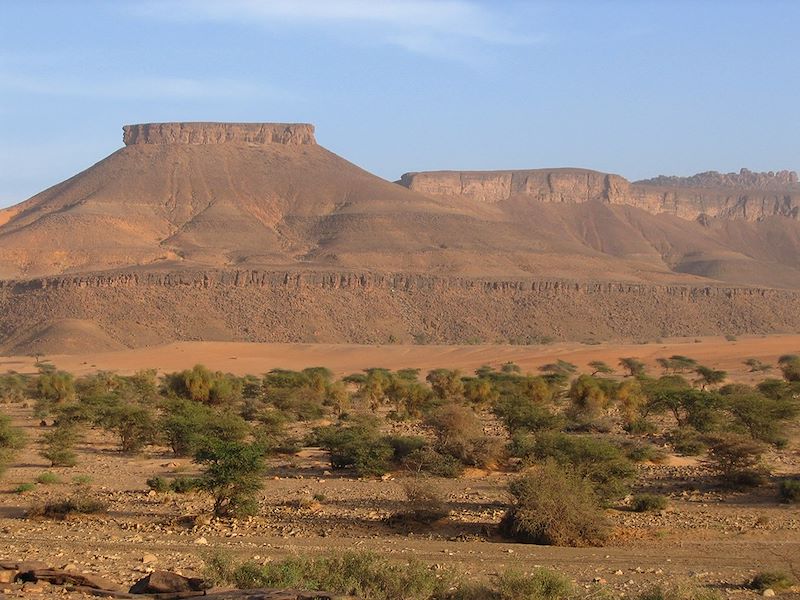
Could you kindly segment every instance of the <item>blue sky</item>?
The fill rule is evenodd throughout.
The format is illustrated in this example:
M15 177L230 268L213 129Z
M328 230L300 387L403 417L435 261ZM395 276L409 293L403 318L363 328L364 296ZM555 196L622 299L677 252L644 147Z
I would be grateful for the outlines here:
M373 0L184 0L138 1L0 0L0 207L17 202L85 168L121 146L121 126L126 123L179 120L314 122L319 143L388 180L412 170L524 168L578 166L619 173L632 179L664 174L690 174L701 171L800 169L800 1L673 0L585 1Z

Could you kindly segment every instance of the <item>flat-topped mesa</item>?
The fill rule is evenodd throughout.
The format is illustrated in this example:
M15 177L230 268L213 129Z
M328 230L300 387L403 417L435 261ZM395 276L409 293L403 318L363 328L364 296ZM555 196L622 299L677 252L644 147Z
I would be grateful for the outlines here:
M629 182L620 176L584 169L556 168L506 171L440 171L403 174L399 183L415 191L431 196L461 196L485 202L499 202L515 196L524 196L541 202L570 203L597 200L616 202L629 191Z
M152 123L127 125L123 127L123 140L126 146L142 144L186 144L195 145L228 143L255 144L315 145L314 126L310 124L296 123L233 123L211 122L175 122L173 123Z
M731 184L714 187L693 187L680 182L669 185L655 185L652 181L631 183L621 176L583 169L558 168L508 171L442 171L407 173L397 182L410 189L432 197L461 197L482 202L495 203L513 199L550 203L577 203L599 201L611 204L632 206L654 214L669 214L689 220L699 220L705 224L710 217L731 220L757 221L770 217L785 217L800 220L800 186L794 182L795 176L790 172L754 177L747 170L729 181L745 181L753 185L752 181L786 181L784 189L771 189L763 183L764 189L737 187Z

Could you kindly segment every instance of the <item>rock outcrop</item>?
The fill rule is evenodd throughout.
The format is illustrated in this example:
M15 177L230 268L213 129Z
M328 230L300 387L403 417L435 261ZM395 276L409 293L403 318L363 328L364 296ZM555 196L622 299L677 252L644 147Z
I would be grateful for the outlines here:
M737 173L722 173L715 171L708 171L687 177L667 176L662 175L654 178L637 181L636 184L667 186L696 187L735 187L749 189L776 189L780 191L786 191L787 186L798 186L798 176L797 172L788 170L763 172L756 172L743 168ZM800 190L799 186L796 191Z
M461 196L485 202L498 202L519 195L528 197L539 202L582 202L594 200L619 201L627 192L630 183L620 176L579 169L552 169L548 170L529 170L472 172L442 171L404 174L399 183L413 190L431 196Z
M213 144L228 143L306 145L316 144L313 124L254 123L177 122L179 123L156 123L127 125L123 127L123 140L126 146L141 144Z
M663 177L633 184L621 176L580 169L542 169L530 170L471 172L444 171L409 173L402 176L399 183L410 189L432 197L443 198L463 197L483 202L495 203L514 199L552 203L581 203L595 200L613 204L632 206L654 214L670 214L684 219L705 221L713 218L734 220L757 221L773 216L800 219L800 186L795 184L797 176L792 172L757 174L745 170L737 176L727 175L718 177L705 174L698 175L692 184Z

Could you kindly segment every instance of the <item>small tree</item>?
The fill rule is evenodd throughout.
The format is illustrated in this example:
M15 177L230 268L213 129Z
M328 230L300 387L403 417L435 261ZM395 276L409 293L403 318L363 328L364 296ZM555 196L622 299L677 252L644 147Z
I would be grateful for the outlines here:
M645 375L646 364L634 357L628 357L626 358L620 358L619 364L623 369L627 371L626 377L637 377Z
M152 410L145 406L129 401L123 397L119 399L104 410L100 421L103 427L114 432L118 436L122 453L133 454L140 452L143 448L156 440L158 432L158 427Z
M212 495L214 501L213 510L214 514L221 517L230 516L236 517L256 514L257 508L256 493L261 489L264 472L264 450L257 444L216 439L208 441L196 454L195 461L205 466L197 486Z
M599 374L611 374L614 372L613 368L603 361L596 360L589 363L589 366L593 369L591 374L593 377Z
M77 462L77 455L75 451L75 447L81 436L78 428L78 424L70 421L60 422L54 429L43 434L39 441L40 449L39 454L50 462L52 467L73 467Z
M706 390L706 386L711 386L718 385L724 382L727 377L727 372L722 370L717 370L707 367L701 365L696 368L695 371L698 376L696 383L701 383L701 390Z

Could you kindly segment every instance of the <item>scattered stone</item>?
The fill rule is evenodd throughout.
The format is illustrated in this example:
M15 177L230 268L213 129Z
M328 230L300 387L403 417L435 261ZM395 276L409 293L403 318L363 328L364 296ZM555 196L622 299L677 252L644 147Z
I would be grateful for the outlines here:
M766 588L762 593L762 596L767 597L773 597L776 595L775 591L770 588Z
M205 537L201 537L194 540L194 544L199 545L208 545L208 541Z
M157 556L151 553L145 553L141 558L141 562L144 564L149 564L156 563L158 560Z

